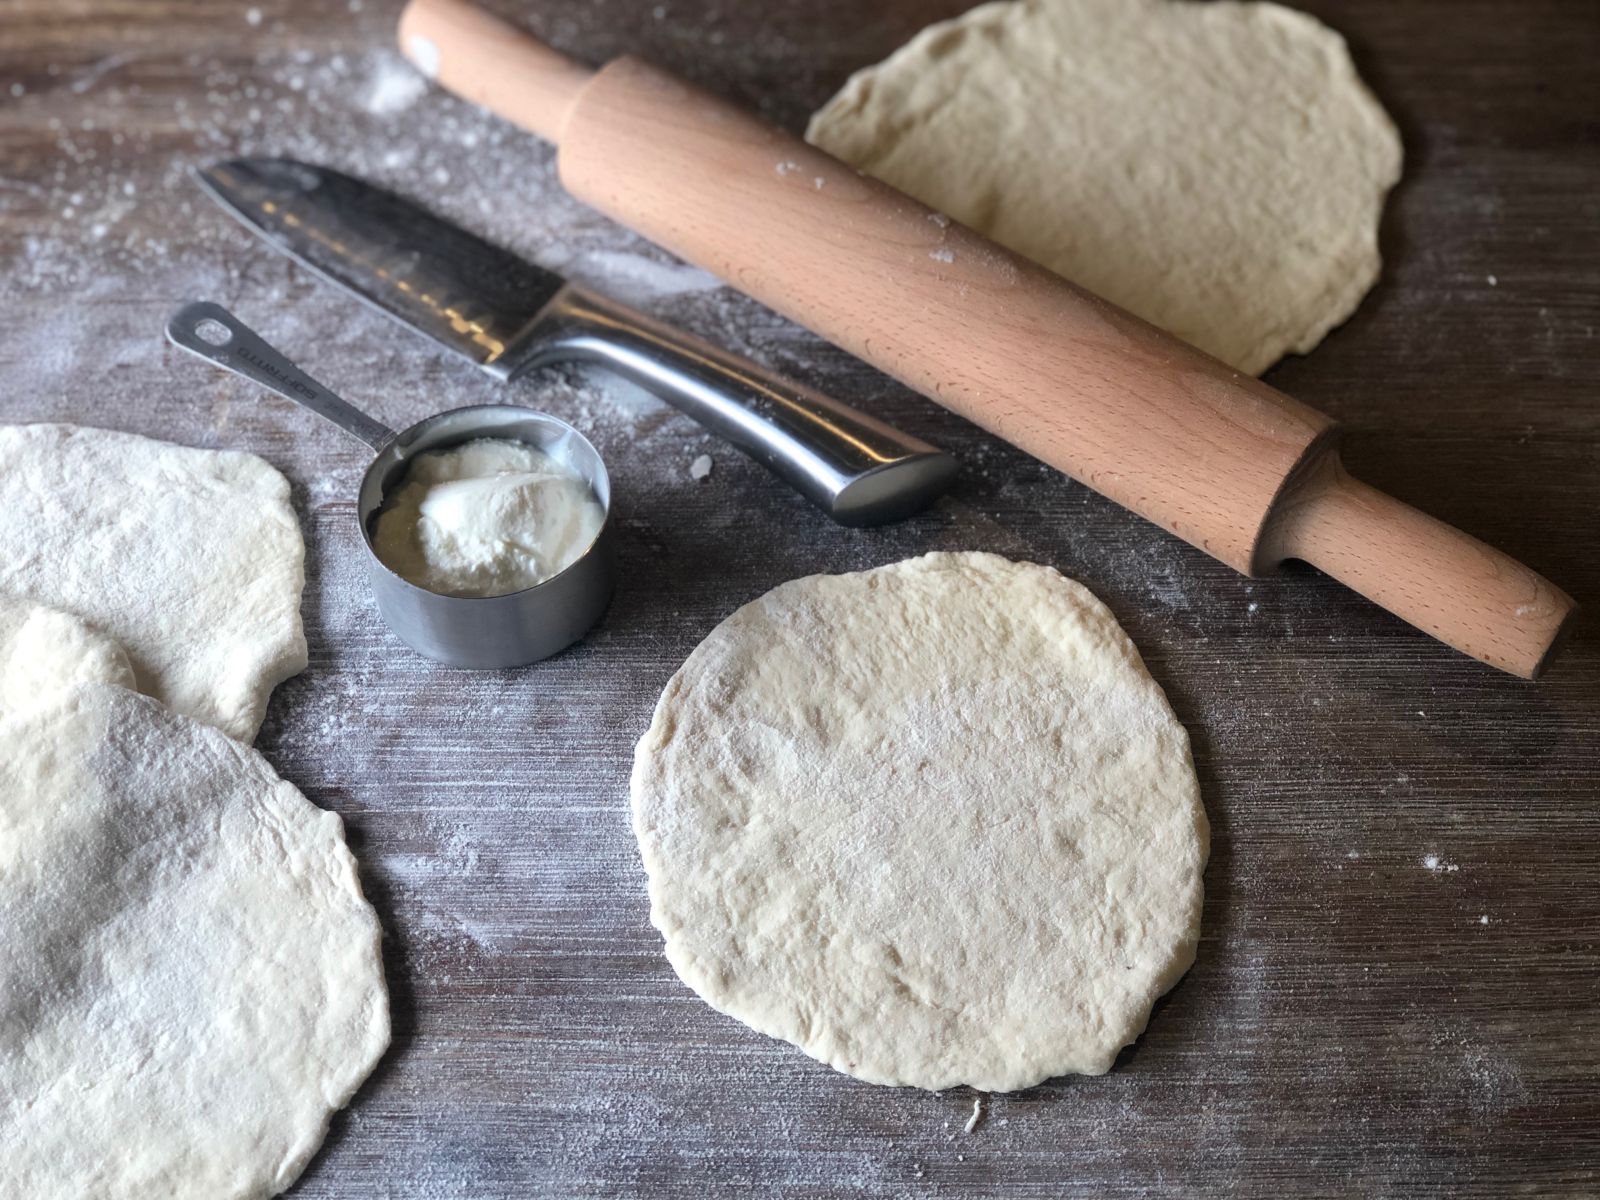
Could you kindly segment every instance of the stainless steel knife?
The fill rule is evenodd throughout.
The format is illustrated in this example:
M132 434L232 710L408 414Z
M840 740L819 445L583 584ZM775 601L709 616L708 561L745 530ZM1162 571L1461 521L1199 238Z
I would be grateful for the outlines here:
M271 245L342 288L506 382L541 364L578 361L598 364L644 387L761 462L842 524L868 525L897 520L921 508L948 487L958 469L953 457L864 413L532 265L390 193L338 172L286 159L235 159L198 171L199 182L214 199Z

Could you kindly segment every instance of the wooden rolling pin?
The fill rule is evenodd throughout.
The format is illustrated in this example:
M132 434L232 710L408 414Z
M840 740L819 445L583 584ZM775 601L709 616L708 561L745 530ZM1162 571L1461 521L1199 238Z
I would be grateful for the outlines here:
M1270 572L1288 558L1309 562L1436 638L1495 667L1531 679L1546 665L1575 606L1563 592L1510 557L1348 476L1339 459L1331 419L1222 363L753 116L640 61L625 56L594 72L462 0L411 0L400 21L401 51L444 87L559 145L559 177L572 194L940 403L1251 576Z

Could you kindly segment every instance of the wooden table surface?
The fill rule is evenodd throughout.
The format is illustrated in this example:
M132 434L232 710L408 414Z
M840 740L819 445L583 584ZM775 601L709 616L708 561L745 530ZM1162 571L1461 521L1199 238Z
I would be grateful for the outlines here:
M711 1196L1507 1195L1600 1193L1600 546L1600 12L1590 0L1320 0L1305 5L1349 36L1362 70L1404 130L1408 169L1386 213L1384 279L1346 328L1269 378L1348 424L1348 461L1362 476L1524 559L1590 606L1568 650L1543 682L1528 685L1464 659L1306 569L1252 583L913 395L561 196L547 149L414 82L389 49L396 8L385 0L264 0L258 5L9 0L0 30L0 269L6 284L0 403L6 421L67 420L261 453L290 476L308 540L310 669L278 690L258 746L311 799L342 814L387 935L395 1043L292 1195L322 1198ZM973 1095L871 1088L711 1011L673 976L651 927L626 804L631 750L668 675L722 616L777 583L808 572L859 569L936 548L986 549L1054 565L1103 596L1130 631L1191 732L1214 836L1199 961L1109 1076L1060 1079L994 1102L982 1127L962 1133ZM346 168L408 191L492 238L881 413L959 453L967 468L955 491L927 514L886 530L841 530L685 419L593 375L554 372L502 389L314 281L234 228L184 178L189 165L237 152L290 154ZM455 404L517 398L588 428L614 467L625 581L602 627L576 651L521 673L461 674L412 657L381 628L363 590L351 494L365 453L335 430L163 346L160 324L183 299L225 302L333 385L395 423ZM710 0L527 0L512 16L585 59L638 51L795 127L855 68L876 60L961 0L837 0L744 6ZM687 468L703 452L716 464L702 483Z

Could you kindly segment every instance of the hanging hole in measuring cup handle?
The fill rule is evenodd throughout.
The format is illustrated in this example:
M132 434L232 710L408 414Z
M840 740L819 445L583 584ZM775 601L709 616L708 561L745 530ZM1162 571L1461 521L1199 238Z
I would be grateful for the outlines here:
M176 345L210 360L227 366L229 349L237 346L246 332L226 309L212 302L198 301L186 304L170 317L166 330L168 338Z
M205 343L217 347L222 347L232 340L233 335L231 330L226 326L213 318L208 317L201 320L194 328L194 335Z

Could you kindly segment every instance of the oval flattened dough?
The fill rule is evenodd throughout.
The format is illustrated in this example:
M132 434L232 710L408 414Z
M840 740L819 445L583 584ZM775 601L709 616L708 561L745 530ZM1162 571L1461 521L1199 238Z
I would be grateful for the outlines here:
M1146 1025L1153 1002L1188 969L1197 942L1208 834L1186 733L1110 612L1084 588L1047 568L990 555L939 553L860 573L797 579L740 608L707 637L668 684L636 753L632 784L634 823L650 885L653 918L677 974L714 1007L849 1074L880 1084L1015 1090L1065 1072L1102 1073Z
M0 722L0 1019L0 1195L42 1200L258 1200L289 1187L323 1139L330 1113L347 1102L388 1044L389 1024L377 918L363 897L338 815L315 808L250 748L123 688L90 684L45 707Z
M1352 313L1380 272L1377 229L1387 191L1399 178L1402 154L1396 128L1356 73L1343 38L1311 17L1273 4L1166 0L1002 0L928 28L886 61L858 72L813 118L806 135L812 143L1248 373L1259 374L1287 352L1306 353Z

